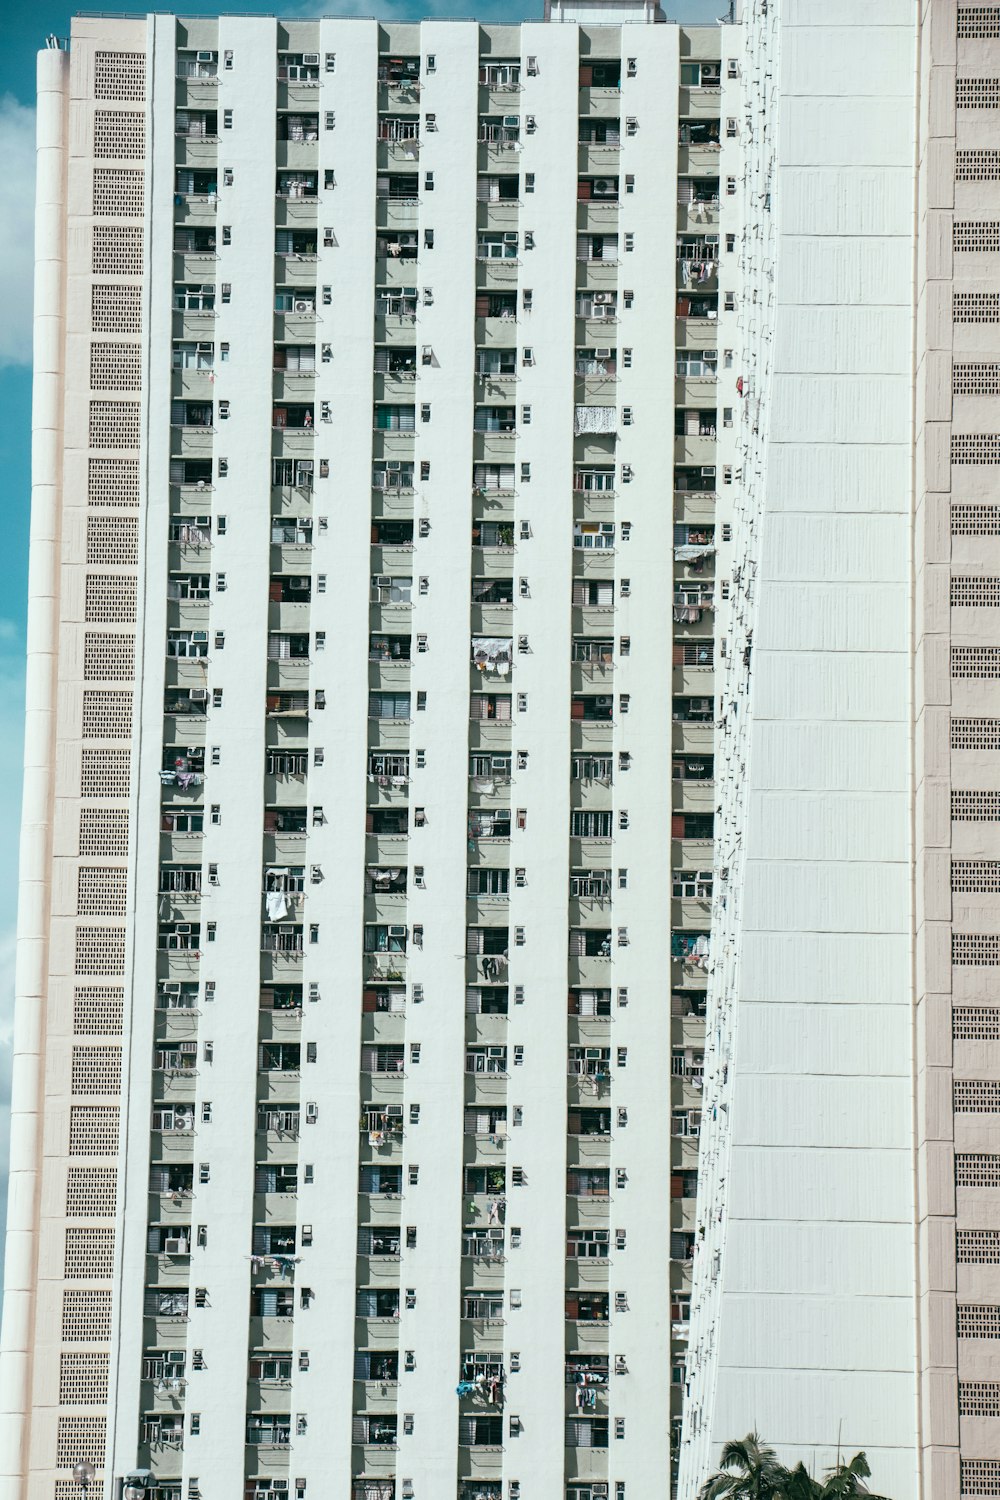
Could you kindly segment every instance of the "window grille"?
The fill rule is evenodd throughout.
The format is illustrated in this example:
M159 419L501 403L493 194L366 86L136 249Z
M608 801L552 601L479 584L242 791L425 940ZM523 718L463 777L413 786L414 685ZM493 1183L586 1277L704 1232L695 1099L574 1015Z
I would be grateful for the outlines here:
M952 750L975 749L995 750L1000 748L1000 718L952 718L951 723L951 746Z
M117 1036L123 1033L123 987L114 985L75 986L73 1031L75 1035ZM116 872L124 876L126 871Z
M1000 250L1000 222L990 221L970 221L958 220L953 222L953 249L957 252L989 252L994 253Z
M953 646L951 650L951 676L957 679L990 679L1000 677L1000 647L961 647Z
M973 790L953 789L951 795L951 813L952 821L997 821L1000 817L1000 792L988 790Z
M1000 463L1000 434L953 433L951 439L951 463L957 466L978 466L995 465Z
M89 461L88 480L88 504L111 507L139 506L139 480L137 459L91 457Z
M954 1040L1000 1040L1000 1008L986 1007L956 1006L952 1012L953 1036Z
M977 1459L961 1458L960 1463L960 1495L965 1496L996 1496L1000 1491L1000 1459L983 1458Z
M99 110L94 113L94 158L101 160L141 160L145 153L145 120L143 111Z
M1000 37L1000 6L989 5L959 7L957 11L957 35L959 39L987 39Z
M67 1228L65 1232L64 1267L64 1276L68 1279L110 1278L113 1273L115 1232L113 1228L89 1228Z
M957 1333L959 1338L1000 1338L1000 1307L991 1305L959 1304L957 1308Z
M952 963L957 966L974 966L989 967L1000 965L1000 936L993 934L964 934L952 933Z
M130 634L115 634L86 632L84 646L84 679L90 681L124 682L132 680L134 667L134 636ZM121 582L130 585L134 596L135 579L122 578ZM96 609L102 597L98 594L93 602Z
M81 733L84 739L98 739L103 740L130 739L132 731L132 695L131 691L97 690L86 690L83 694Z
M995 109L1000 107L1000 78L974 77L956 79L956 108L961 109Z
M75 1095L118 1095L121 1090L121 1047L114 1045L102 1046L74 1046L72 1050L71 1077L71 1092Z
M135 566L137 562L138 518L130 516L89 516L87 520L87 551L86 560L89 565L120 567Z
M70 1167L68 1171L65 1212L67 1217L114 1217L116 1209L117 1169L112 1167Z
M981 293L977 292L957 292L953 292L953 322L961 324L988 324L1000 321L1000 293L994 292Z
M57 1425L56 1452L56 1467L69 1468L82 1460L88 1460L98 1468L103 1468L105 1456L106 1428L106 1416L60 1416Z
M952 536L969 535L1000 535L1000 506L994 505L964 504L954 503L951 507L951 532Z
M136 617L136 581L133 576L101 573L86 575L85 620L90 623L132 624Z
M116 1155L118 1148L119 1120L119 1108L115 1106L102 1106L78 1105L70 1108L69 1155Z
M110 1290L86 1290L66 1289L63 1294L61 1335L64 1342L104 1342L111 1338L111 1302L112 1294ZM76 1462L75 1456L70 1462Z
M139 286L97 283L92 286L92 333L137 334L141 333L141 290Z
M83 749L81 764L81 797L127 797L129 793L130 749L89 750Z
M82 866L78 868L77 883L77 915L105 917L124 917L126 912L127 872L124 868Z
M953 607L1000 607L1000 578L977 575L970 576L952 576L950 583L950 602Z
M109 1354L104 1352L73 1352L63 1351L60 1356L59 1405L102 1406L107 1400L108 1390Z
M140 170L95 167L93 175L92 206L93 217L142 219L144 212L144 173Z
M1000 1081L990 1080L965 1080L955 1079L954 1084L954 1107L956 1113L995 1113L1000 1111Z
M75 932L75 972L80 975L117 976L124 974L125 954L125 930L121 928L80 926Z
M82 808L80 814L79 853L80 857L128 857L128 808Z
M953 860L951 867L951 890L958 892L1000 892L1000 860Z
M95 275L140 276L143 272L143 228L139 226L94 225L93 230L91 271Z
M110 449L133 449L140 445L140 405L135 402L92 400L90 404L89 423L89 442L92 447Z
M94 96L97 100L106 101L143 102L145 98L145 53L97 51L95 57Z
M983 1264L1000 1265L1000 1229L981 1229L969 1230L961 1229L956 1232L957 1263L974 1265Z
M955 1159L956 1187L994 1188L1000 1187L1000 1155L981 1153L957 1153Z
M119 342L93 342L90 352L90 389L101 391L141 391L141 348L138 344Z
M988 148L960 150L956 151L956 162L955 177L956 181L1000 181L1000 151Z

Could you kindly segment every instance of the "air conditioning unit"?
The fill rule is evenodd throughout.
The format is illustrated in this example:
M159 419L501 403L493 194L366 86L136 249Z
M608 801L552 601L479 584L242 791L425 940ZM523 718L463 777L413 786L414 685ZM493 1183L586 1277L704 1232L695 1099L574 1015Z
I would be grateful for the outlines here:
M189 697L191 702L202 702L207 701L209 695L207 688L191 688L189 691Z
M289 589L292 591L304 591L308 589L310 585L310 579L307 577L293 577L289 579Z
M715 466L705 466L700 469L700 477L715 478L716 476L716 470Z
M304 52L302 55L302 64L308 66L318 66L320 62L320 52Z
M200 63L212 63L216 61L217 54L212 51L199 50L196 54L196 60Z
M181 995L181 983L178 981L166 981L161 983L160 989L163 994Z
M597 305L613 304L614 299L614 293L607 291L599 291L592 294L592 304Z
M190 923L178 923L176 926L175 931L177 935L186 934L190 934L192 929Z
M615 192L615 185L613 179L595 179L593 190L595 195L609 195Z
M405 937L407 933L407 929L405 925L397 925L389 925L387 931L389 937Z
M595 304L592 308L591 315L592 319L613 319L615 315L615 309L613 305L601 304L597 304L595 298Z
M302 517L299 522L300 528L303 530L311 530L313 526L313 519L310 517Z
M594 700L596 708L609 708L613 706L613 697L606 695L597 695Z
M512 128L519 128L520 120L519 115L512 114L502 116L502 123L503 127Z
M171 1237L164 1240L164 1253L169 1254L184 1254L187 1250L187 1243L184 1239L177 1237Z
M186 1361L186 1354L184 1350L172 1350L165 1353L165 1362L167 1363L184 1365Z
M315 310L313 302L307 299L297 299L293 301L293 312L300 313L309 313Z
M605 346L603 347L596 347L594 351L594 357L597 359L607 359L612 357L613 350L611 346Z
M373 578L373 587L380 589L391 587L392 581L391 576L385 575L378 575Z

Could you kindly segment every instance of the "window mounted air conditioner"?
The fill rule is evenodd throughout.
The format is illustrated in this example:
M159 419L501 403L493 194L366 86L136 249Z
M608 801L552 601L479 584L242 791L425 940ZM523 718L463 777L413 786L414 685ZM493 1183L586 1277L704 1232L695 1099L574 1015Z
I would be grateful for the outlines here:
M716 474L716 470L715 466L705 466L700 469L700 473L701 477L715 478Z
M389 937L405 937L407 932L406 925L390 925L387 930Z
M594 357L597 359L607 359L612 357L612 349L610 345L605 347L596 347L594 351Z
M373 587L380 589L391 587L392 581L391 576L385 575L377 575L373 580Z
M171 1237L164 1240L164 1253L169 1254L184 1254L187 1250L187 1243L184 1239L177 1237Z
M511 114L502 116L502 123L503 127L512 128L519 128L520 119L519 115L515 115Z
M191 923L178 923L175 929L175 933L178 935L187 934L191 933Z
M186 1355L184 1350L173 1350L166 1352L165 1359L166 1363L174 1364L174 1363L183 1365L186 1360Z
M302 54L302 63L306 66L318 66L320 62L320 52L306 52Z
M204 688L193 688L189 690L189 697L192 702L203 702L208 700L208 689Z
M161 993L169 995L181 995L181 983L178 981L166 981L161 984Z
M196 60L200 63L212 63L216 61L216 54L212 51L199 50L196 54Z
M602 304L598 304L595 297L595 303L592 308L590 316L594 319L609 319L614 317L615 311L613 305Z

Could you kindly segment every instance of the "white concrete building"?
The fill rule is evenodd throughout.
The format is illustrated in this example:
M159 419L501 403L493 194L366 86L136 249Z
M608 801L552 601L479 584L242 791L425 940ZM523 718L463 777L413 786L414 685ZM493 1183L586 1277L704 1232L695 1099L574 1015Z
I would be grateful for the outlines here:
M754 0L746 6L742 59L745 210L739 456L731 557L719 556L719 590L731 597L717 749L719 804L712 971L707 1010L705 1105L679 1496L692 1500L726 1441L755 1428L788 1460L817 1471L864 1448L877 1494L955 1499L1000 1493L1000 1240L998 906L997 504L1000 273L1000 8L942 1L820 4L813 0Z
M12 1177L0 1393L0 1494L7 1500L72 1500L75 1463L92 1464L105 1494L141 1470L151 1500L640 1500L669 1493L671 1431L689 1300L714 802L712 762L718 332L731 387L738 364L739 48L733 28L682 29L642 3L559 9L550 23L513 25L88 17L40 58L37 339L26 816L22 856Z

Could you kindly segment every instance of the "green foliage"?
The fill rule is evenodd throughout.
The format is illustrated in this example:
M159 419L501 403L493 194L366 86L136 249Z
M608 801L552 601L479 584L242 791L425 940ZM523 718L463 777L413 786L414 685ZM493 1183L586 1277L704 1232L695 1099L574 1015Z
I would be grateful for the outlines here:
M869 1500L887 1500L872 1493L865 1483L871 1472L865 1453L859 1452L851 1459L827 1469L822 1480L814 1478L800 1461L792 1470L787 1468L778 1461L775 1451L764 1443L757 1433L750 1432L743 1439L726 1442L721 1455L721 1467L705 1481L699 1493L699 1500L853 1500L856 1496Z

